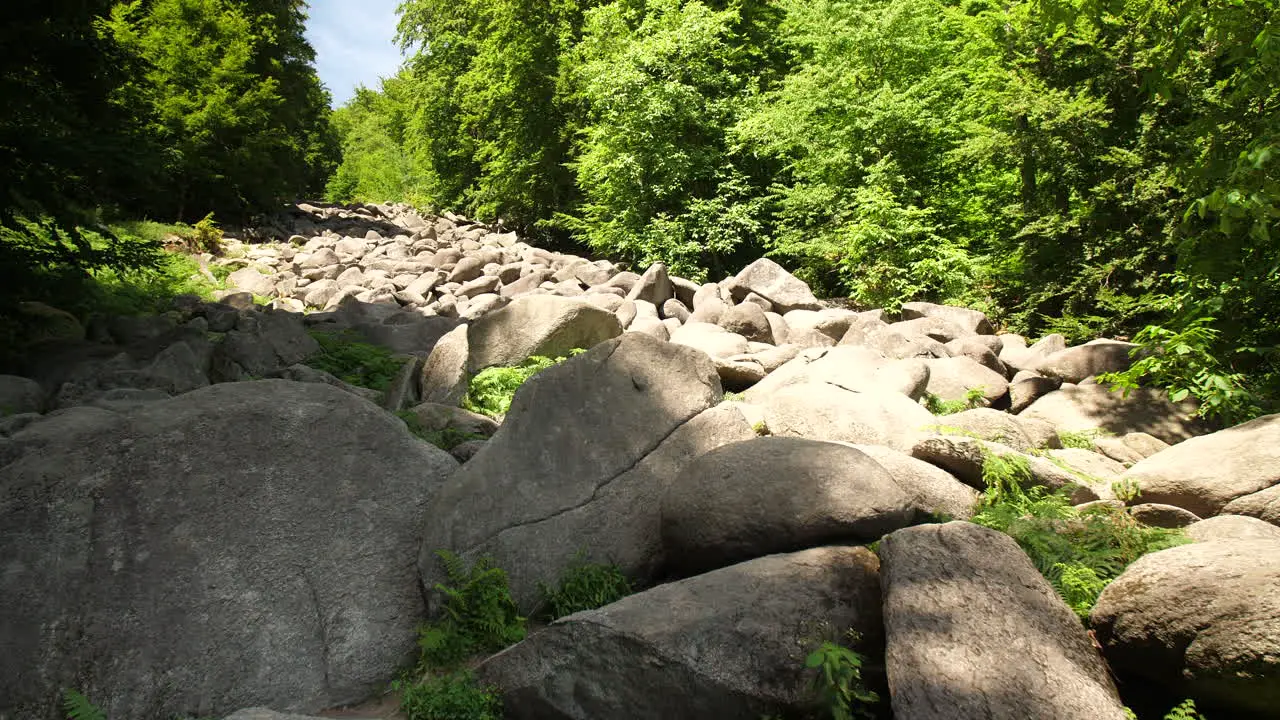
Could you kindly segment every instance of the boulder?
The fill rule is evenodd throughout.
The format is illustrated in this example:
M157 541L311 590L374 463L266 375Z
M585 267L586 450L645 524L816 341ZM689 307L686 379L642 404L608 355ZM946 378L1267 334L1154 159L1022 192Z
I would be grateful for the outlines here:
M989 408L977 408L937 418L936 427L941 434L958 434L1003 444L1024 453L1039 449L1060 447L1060 441L1053 427L1045 422L1022 418Z
M627 295L628 300L644 300L658 307L662 307L666 301L674 297L674 287L669 277L667 267L662 263L653 263L639 278Z
M301 362L320 351L320 345L305 330L300 316L282 311L269 311L242 316L235 329L228 332L213 353L213 380L229 381L268 376L284 368Z
M216 385L120 413L80 407L29 425L11 438L16 448L0 472L7 499L0 502L0 549L7 566L0 578L0 630L7 648L0 658L0 717L59 718L61 689L74 686L117 718L219 715L257 704L306 713L367 698L416 655L415 629L426 611L412 564L394 560L417 553L427 497L457 465L448 455L413 438L400 421L372 404L327 385L269 380Z
M469 358L468 326L462 325L444 335L436 344L423 366L420 378L419 393L423 402L437 403L456 406L461 402L468 389L468 377L467 373Z
M1200 521L1199 517L1189 511L1173 506L1154 503L1140 503L1129 508L1128 512L1136 521L1149 526L1173 529L1186 527Z
M885 537L879 546L886 640L886 665L894 717L904 720L1123 720L1126 716L1115 687L1076 615L1066 606L1012 538L999 532L962 521L939 525L925 525L900 530Z
M1173 697L1191 697L1209 717L1273 717L1280 704L1280 545L1274 539L1213 541L1185 545L1146 555L1131 565L1101 593L1089 621L1109 663L1122 680L1160 684Z
M447 434L444 440L450 444L473 440L488 440L498 429L500 424L491 418L452 405L424 402L404 412L416 419L417 427L427 433L438 433Z
M350 384L325 371L319 370L303 364L295 364L275 373L272 377L296 382L317 383L329 385L374 403L379 403L383 394L379 391Z
M670 342L698 349L709 356L725 358L745 353L748 349L747 339L739 334L731 333L716 325L692 321L684 325L670 336Z
M1071 498L1073 505L1099 499L1099 492L1086 485L1087 479L1071 472L1042 457L1020 453L1005 445L959 436L934 436L922 439L910 450L912 456L931 463L947 471L965 483L980 490L985 489L984 469L991 455L1004 458L1011 457L1026 464L1026 476L1022 480L1031 484L1045 487L1055 490L1067 487L1073 487Z
M604 718L650 718L666 720L703 720L710 718L804 717L817 711L810 672L805 670L802 656L823 639L839 641L835 634L849 628L862 637L855 649L867 657L878 657L882 644L876 556L861 547L823 547L790 554L765 557L653 588L599 609L578 613L556 622L517 645L486 660L477 671L482 680L503 688L506 717L518 720L596 720Z
M1186 526L1186 535L1196 542L1269 540L1277 544L1276 551L1280 551L1280 528L1256 518L1236 515L1221 515L1195 522Z
M944 344L944 346L952 357L967 357L1004 377L1008 376L1006 367L998 358L996 354L992 349L992 345L998 345L999 341L996 336L988 335L962 337Z
M519 297L508 306L471 323L468 333L470 352L469 368L475 372L487 367L516 365L532 356L559 357L576 348L589 348L622 334L622 327L614 314L582 300L545 295Z
M723 387L726 391L735 392L741 392L753 386L765 378L766 374L765 370L759 362L749 359L725 359L717 357L712 357Z
M769 323L763 310L757 304L744 302L727 309L721 316L717 325L729 332L744 336L748 341L767 342L773 339Z
M1032 405L1035 401L1048 394L1059 389L1062 385L1061 379L1046 377L1033 372L1025 371L1019 371L1010 382L1009 389L1010 404L1009 413L1019 414Z
M1087 378L1110 372L1120 372L1126 370L1131 365L1130 352L1137 346L1132 343L1102 339L1098 339L1088 343L1049 354L1040 361L1033 369L1044 375L1059 377L1068 383L1078 383Z
M750 398L764 409L767 427L775 435L832 441L885 445L905 452L910 451L934 417L916 402L896 392L872 390L851 392L827 383L802 383L788 386L759 398Z
M689 463L667 489L661 504L663 541L670 571L686 576L779 552L789 552L826 544L869 542L913 522L917 515L911 499L877 461L851 446L789 437L759 437L720 447Z
M1110 484L1120 480L1126 469L1125 466L1099 453L1079 448L1050 449L1045 455L1060 465L1091 479L1090 485L1109 488ZM1099 493L1105 499L1110 493Z
M783 316L788 328L793 331L815 330L826 335L835 341L841 340L847 332L850 326L858 320L858 315L854 311L830 308L817 311L807 310L792 310Z
M728 288L734 300L740 302L749 294L753 292L770 301L778 312L783 314L796 309L819 310L821 306L808 286L802 281L796 278L775 262L766 258L761 258L750 264L729 281Z
M455 473L434 496L424 517L425 535L418 564L425 590L445 578L433 552L447 548L469 559L488 554L508 573L513 594L523 610L534 610L540 602L538 583L553 583L581 550L589 561L615 563L633 579L644 582L656 577L662 566L659 503L666 486L689 460L721 445L755 436L734 408L712 408L722 396L714 365L704 353L636 333L628 333L534 376L519 389L501 428L480 452Z
M890 331L897 332L907 337L922 336L944 344L961 338L974 335L969 330L941 317L922 317L911 320L906 320L888 325Z
M13 415L27 413L39 413L44 409L45 399L45 392L39 383L28 378L11 375L0 375L0 416Z
M961 307L940 305L924 302L910 302L902 304L902 320L911 320L919 318L940 318L960 327L970 334L990 335L994 334L993 326L985 315L978 311Z
M799 350L793 358L771 372L766 380L758 385L748 394L753 401L787 386L808 383L827 383L850 392L867 391L894 391L915 399L922 395L928 379L928 367L920 360L887 360L868 348L854 346Z
M885 357L902 359L913 358L945 358L951 355L942 343L923 335L908 336L892 329L882 321L868 318L851 325L848 331L840 341L838 345L846 346L850 345L869 347Z
M855 448L868 455L888 471L898 485L911 499L913 505L921 516L931 515L960 520L967 520L972 517L980 493L940 468L902 452L884 446L850 444Z
M1097 437L1093 439L1094 450L1116 461L1129 466L1171 446L1167 443L1147 433L1136 432L1117 437L1113 436Z
M1171 403L1164 392L1141 388L1130 391L1127 395L1119 391L1112 391L1101 385L1066 385L1055 391L1044 395L1019 414L1024 417L1035 418L1051 423L1061 431L1080 432L1100 429L1117 436L1135 432L1144 432L1172 444L1206 432L1206 426L1191 415L1195 408L1186 403Z
M1019 372L1034 370L1048 357L1067 348L1065 337L1059 334L1051 334L1042 338L1031 346L1027 347L1025 339L1015 335L1008 335L1002 336L1005 340L999 353L999 359L1008 366Z
M1280 483L1264 490L1237 498L1224 506L1223 511L1225 513L1254 517L1280 527Z
M1176 505L1203 517L1218 514L1232 501L1280 484L1280 414L1262 417L1238 426L1182 442L1136 463L1124 474L1124 478L1136 482L1141 489L1143 501Z
M988 368L968 357L961 356L938 359L924 360L930 371L926 391L948 401L960 401L966 399L970 390L981 391L983 398L989 403L997 403L1007 395L1009 385L1003 375Z

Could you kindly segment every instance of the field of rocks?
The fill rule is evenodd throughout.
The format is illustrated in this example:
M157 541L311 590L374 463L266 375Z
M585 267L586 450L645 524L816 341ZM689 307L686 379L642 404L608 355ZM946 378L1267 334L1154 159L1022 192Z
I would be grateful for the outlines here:
M617 567L637 592L534 628L512 647L471 659L475 678L498 689L506 718L821 718L805 657L816 641L844 642L863 659L862 680L883 699L865 712L889 719L1123 720L1128 704L1145 720L1191 698L1208 719L1280 718L1280 415L1215 429L1158 390L1113 391L1095 376L1128 367L1132 344L1106 338L1069 348L1060 335L1033 340L1001 332L980 311L916 302L892 313L821 300L777 263L761 258L720 282L694 283L657 266L634 269L532 247L515 235L449 214L427 219L405 206L300 205L201 261L229 275L218 302L180 296L166 314L78 321L53 307L28 306L45 339L30 348L21 374L0 377L0 720L62 717L63 691L73 687L113 718L210 717L261 720L327 712L374 698L419 655L418 627L448 611L440 549L502 568L518 612L533 617L565 569L584 561ZM1166 530L1164 548L1128 560L1082 605L1063 593L1077 576L1038 563L1016 512L999 531L988 521L993 480L1013 473L1016 498L1068 497L1044 527L1068 535L1100 516L1133 535ZM525 381L504 413L465 410L470 382L485 369L518 366L532 357L565 358ZM371 346L396 360L376 384L316 367L338 338Z

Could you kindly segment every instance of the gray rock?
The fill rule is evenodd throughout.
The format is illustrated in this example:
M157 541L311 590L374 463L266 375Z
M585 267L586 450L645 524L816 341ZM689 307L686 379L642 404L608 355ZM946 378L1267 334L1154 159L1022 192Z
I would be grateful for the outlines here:
M228 381L266 377L284 368L301 362L320 351L320 345L305 330L300 316L285 312L269 311L242 317L234 330L228 332L213 353L211 376L214 381Z
M819 311L805 310L792 310L783 317L788 328L793 331L810 330L816 330L837 341L843 338L851 325L855 322L858 317L853 311L827 308Z
M729 332L744 336L748 341L767 342L772 339L772 334L768 320L763 310L757 304L744 302L727 309L721 316L717 325Z
M975 334L966 328L941 317L920 317L914 319L893 323L888 326L890 331L897 332L907 337L924 336L943 344Z
M913 522L917 513L911 499L877 461L851 446L787 437L760 437L720 447L691 462L668 488L662 500L662 536L670 570L686 576L779 552L789 552L825 544L869 542Z
M444 578L433 551L448 548L468 558L489 554L508 572L513 595L526 611L539 604L538 582L553 583L581 549L590 561L617 563L629 576L642 582L656 577L662 565L658 504L666 485L690 459L721 445L755 435L735 409L727 408L703 412L720 401L721 390L712 361L701 352L636 333L628 333L534 376L520 388L499 432L435 494L425 518L425 536L418 564L425 589Z
M647 316L637 316L627 328L627 332L637 332L649 335L661 340L666 341L670 339L670 332L662 320Z
M326 384L340 389L351 394L374 403L380 403L383 394L371 389L349 384L327 372L319 370L303 364L295 364L283 369L273 376L277 378L297 382Z
M38 413L43 410L45 402L45 393L40 384L33 380L23 377L11 375L0 375L0 416L12 415L26 413Z
M1108 436L1093 438L1094 449L1112 459L1127 465L1136 463L1169 447L1169 444L1147 433L1135 432L1118 437Z
M749 396L753 401L787 386L806 383L827 383L851 392L868 391L888 391L899 392L914 399L922 395L928 379L928 368L919 360L886 360L870 349L856 346L810 349L795 352L795 357L771 372L767 379L751 390Z
M851 392L827 383L804 383L788 386L753 401L763 408L769 430L775 435L864 444L878 444L909 452L934 418L931 414L910 398L892 391L868 391Z
M944 400L953 401L965 400L970 390L981 391L983 399L990 404L999 403L1008 393L1008 384L1003 375L979 364L971 358L964 356L924 360L929 369L929 378L926 390Z
M1002 533L966 522L906 528L884 537L879 548L887 646L886 661L894 717L906 720L1122 720L1127 716L1106 667L1096 653L1079 619L1060 599L1012 538Z
M909 337L900 332L890 329L889 325L875 319L865 319L851 325L839 344L843 346L861 346L873 349L884 357L901 359L916 358L943 358L951 356L944 345L936 340L923 335L913 335Z
M960 434L987 441L997 442L1024 453L1039 449L1060 447L1060 441L1053 427L1043 422L1023 418L988 408L977 408L937 418L936 426L941 434Z
M422 401L456 406L460 404L468 389L468 376L467 372L469 356L468 326L461 325L443 336L436 344L422 369L419 388Z
M717 297L711 297L701 301L696 309L691 313L690 317L686 322L702 323L709 324L718 324L720 320L731 306Z
M1134 519L1148 526L1166 528L1183 528L1200 521L1199 517L1193 513L1178 507L1155 503L1142 503L1131 507L1127 510Z
M634 300L644 300L660 308L668 300L674 297L674 288L668 276L667 267L661 263L653 263L636 282L627 295L627 299Z
M114 718L217 715L257 704L305 713L366 698L416 655L415 630L425 610L413 565L393 560L417 553L426 498L457 464L446 454L413 439L400 421L371 404L325 385L271 380L213 386L122 413L80 407L33 424L11 438L18 452L0 471L7 498L0 502L0 550L8 563L0 579L0 626L7 648L0 660L0 716L30 718L58 717L62 688L77 687Z
M1046 377L1030 371L1019 371L1012 379L1009 386L1009 394L1010 402L1009 413L1020 414L1040 398L1059 389L1062 385L1061 378Z
M419 402L419 386L424 364L420 357L409 356L402 359L403 363L392 378L383 394L381 402L382 407L390 412L395 413L405 409Z
M1223 512L1233 514L1254 517L1280 527L1280 485L1275 485L1267 489L1240 497L1224 506Z
M1067 383L1078 383L1086 378L1109 372L1118 372L1126 370L1131 365L1130 352L1137 346L1132 343L1101 339L1050 354L1033 368L1044 375L1060 377Z
M766 372L760 363L751 359L741 359L737 360L712 357L723 388L727 391L734 392L742 392L764 379Z
M910 451L913 456L942 468L972 487L981 490L986 488L983 471L991 455L1019 460L1027 464L1025 482L1055 490L1067 487L1073 488L1071 498L1073 505L1099 499L1099 492L1087 485L1087 479L1071 472L1041 457L1020 453L1005 445L958 436L934 436L918 441Z
M673 318L677 320L682 324L690 319L691 314L689 309L680 301L674 298L665 301L661 307L661 315L665 318Z
M939 515L948 519L967 520L972 517L979 493L942 469L904 453L884 446L849 444L873 459L888 471L898 485L911 499L913 505L920 516Z
M1103 591L1090 616L1090 623L1109 663L1122 680L1161 685L1171 697L1190 697L1216 717L1273 717L1280 704L1280 544L1273 540L1199 542L1146 555L1131 565Z
M878 657L882 644L876 557L864 548L827 547L755 560L651 589L597 610L579 613L552 624L519 644L485 661L478 670L481 679L503 688L506 716L520 720L595 720L603 718L646 718L654 720L702 720L709 718L803 717L815 711L810 674L803 668L803 655L823 639L839 641L836 635L849 628L862 636L855 649L869 658ZM875 667L863 667L864 678L875 674Z
M992 349L993 344L999 344L998 337L990 335L978 335L956 339L944 345L952 357L967 357L1004 377L1008 376L1007 369Z
M266 708L250 708L240 710L228 716L222 720L324 720L324 717L317 716L279 713ZM360 719L344 714L342 717L352 720ZM364 720L374 720L371 716Z
M728 331L716 325L691 321L670 336L670 342L697 349L713 357L726 358L744 353L748 350L747 339L740 335Z
M1232 501L1280 484L1280 414L1262 417L1238 426L1182 442L1137 463L1124 474L1125 479L1136 482L1141 489L1143 501L1176 505L1205 518L1217 514Z
M1130 391L1128 395L1097 385L1065 385L1060 389L1041 397L1019 415L1053 423L1060 431L1081 432L1100 429L1117 436L1135 432L1145 432L1169 443L1177 443L1208 431L1204 423L1192 417L1193 407L1186 403L1172 404L1163 392L1141 388Z
M780 313L784 314L789 311L798 309L817 310L821 308L809 287L770 259L762 258L752 263L737 274L729 283L729 289L735 301L740 302L749 294L753 292L769 300Z
M1276 550L1280 552L1280 528L1256 518L1244 516L1224 514L1192 523L1186 527L1186 535L1197 542L1269 540L1277 544Z
M474 372L487 367L515 365L532 356L559 357L576 348L589 348L623 333L616 315L582 300L545 295L520 297L506 307L479 319L471 325L468 334L470 349L470 368Z
M468 440L488 440L500 427L498 422L488 417L454 406L425 402L405 411L415 419L420 429L428 433L452 433L456 438L464 438Z
M464 256L458 261L448 276L448 282L465 283L469 281L477 279L483 275L484 260L477 256Z
M921 318L940 318L960 327L971 334L990 335L994 334L993 326L985 315L978 311L960 307L940 305L924 302L909 302L902 305L902 320L911 320Z
M1010 335L1003 336L1005 340L999 353L999 359L1007 365L1017 371L1031 371L1038 367L1047 357L1066 349L1065 337L1059 334L1052 334L1042 338L1033 345L1027 348L1025 339L1020 336Z

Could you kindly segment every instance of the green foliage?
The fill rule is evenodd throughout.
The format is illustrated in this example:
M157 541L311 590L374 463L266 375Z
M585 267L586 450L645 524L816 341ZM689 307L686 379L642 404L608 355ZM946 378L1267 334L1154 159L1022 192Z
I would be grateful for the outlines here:
M631 583L616 565L585 563L580 556L572 562L563 574L557 586L552 587L539 582L539 587L550 616L554 620L580 611L598 608L615 602L632 593Z
M452 426L447 426L438 430L429 430L425 428L419 418L412 411L404 410L395 414L405 423L411 433L421 439L446 451L450 451L465 442L486 439L483 435L464 432Z
M527 380L543 370L565 361L567 357L548 358L540 356L534 356L527 359L517 366L488 368L475 375L469 382L467 394L463 400L462 407L470 411L497 418L504 416L509 411L516 392ZM579 348L570 352L569 358L586 351Z
M1137 481L1130 478L1126 478L1111 483L1111 488L1114 496L1121 502L1127 504L1131 504L1141 496L1141 488Z
M864 659L859 653L847 647L829 641L823 643L805 659L805 667L819 670L813 686L820 692L833 720L852 720L856 717L875 718L870 708L880 701L879 695L864 688L861 676L861 670Z
M63 699L63 709L67 716L68 720L106 720L106 714L81 693L73 689L69 689L64 692Z
M1172 709L1165 716L1164 720L1208 720L1205 716L1198 712L1194 700L1187 699Z
M406 361L397 357L388 349L361 341L356 335L346 332L337 333L314 331L310 334L320 345L321 351L304 362L311 367L327 372L350 384L384 392Z
M1082 618L1087 618L1101 591L1129 565L1143 555L1188 542L1180 531L1143 526L1123 509L1100 505L1081 512L1071 505L1069 487L1053 493L1042 487L1024 487L1030 480L1029 467L1024 457L989 455L984 458L983 475L987 488L980 500L972 522L1004 532L1014 539L1069 606Z
M429 676L417 683L393 682L391 689L402 692L401 709L409 720L499 720L502 716L502 699L496 688L479 685L471 674L462 672L435 676Z
M440 620L423 625L420 631L421 664L428 669L447 669L455 667L473 654L502 649L523 639L525 635L525 618L520 616L510 593L505 572L493 566L491 560L482 557L470 566L455 554L439 549L437 553L446 572L448 584L438 583L434 589L445 596L443 614Z
M923 396L922 401L926 409L934 415L948 415L986 406L985 395L985 388L981 387L967 389L964 399L957 400L946 400L935 394L927 392Z
M1100 429L1092 429L1083 431L1074 431L1058 430L1057 434L1061 444L1064 448L1094 450L1094 440L1100 437L1104 437L1110 435L1107 431Z

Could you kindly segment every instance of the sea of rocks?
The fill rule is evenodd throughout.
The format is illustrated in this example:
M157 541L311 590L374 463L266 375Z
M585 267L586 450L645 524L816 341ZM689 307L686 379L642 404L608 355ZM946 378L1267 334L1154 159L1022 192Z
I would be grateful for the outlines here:
M559 620L477 666L479 678L501 688L509 718L750 718L812 711L805 648L854 631L869 683L887 697L886 718L1124 718L1119 688L1195 699L1215 717L1280 718L1280 415L1216 431L1158 391L1113 392L1093 378L1128 366L1132 344L1102 339L1072 347L1054 334L1034 341L998 330L981 311L917 302L894 312L849 309L814 297L807 285L767 258L720 282L692 283L655 264L638 273L617 264L534 248L513 234L450 214L427 219L404 205L301 205L252 242L228 238L203 264L231 271L220 302L180 297L166 314L79 323L51 307L27 307L52 328L18 375L0 376L0 638L0 720L57 717L61 688L77 687L115 717L227 716L258 720L361 702L414 659L416 625L440 611L438 548L496 561L524 612L537 610L540 589L578 558L617 564L642 591L614 604ZM1009 537L969 522L991 456L1022 457L1037 485L1071 488L1074 503L1115 503L1145 524L1183 528L1195 542L1143 557L1103 592L1086 629ZM384 393L354 386L304 363L318 352L313 331L342 331L407 358ZM472 374L535 356L563 356L590 349L529 379L499 422L459 408ZM444 452L414 437L392 412L412 413L424 428L482 436ZM935 416L939 403L967 403L973 408Z

